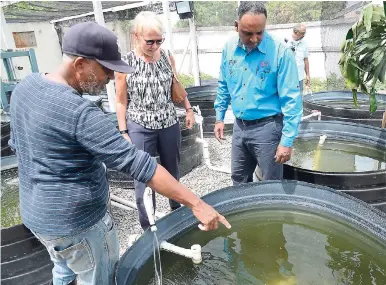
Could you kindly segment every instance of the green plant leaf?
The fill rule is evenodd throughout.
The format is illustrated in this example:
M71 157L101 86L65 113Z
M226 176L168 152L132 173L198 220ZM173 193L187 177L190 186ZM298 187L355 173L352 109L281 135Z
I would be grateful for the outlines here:
M352 60L351 59L350 64L354 66L359 70L362 72L365 72L365 70L356 63L357 62Z
M341 51L343 54L346 48L346 42L348 41L344 40L341 46L340 52Z
M352 90L354 105L357 109L358 108L357 93L358 90L356 89L352 89Z
M372 69L373 67L374 71L378 68L379 64L383 61L385 54L385 52L383 48L382 47L378 47L373 53L371 63L370 62Z
M365 94L369 94L367 86L362 82L360 82L360 87L361 91L365 93Z
M373 7L372 22L380 21L385 15L382 7L378 6L375 6Z
M357 29L358 23L354 23L351 29L352 29L353 33L353 39L356 39L358 35L357 33Z
M363 19L365 27L368 32L371 30L371 23L373 11L373 5L368 5L363 11Z
M377 107L376 92L375 88L372 88L370 94L370 111L371 113L375 113L377 109Z
M371 39L369 40L364 42L360 44L358 43L355 45L352 51L354 57L356 57L366 53L374 51L379 45L380 43L381 42L377 39Z
M384 60L383 65L380 72L378 76L379 81L382 83L386 82L385 81L386 73L386 60Z
M353 30L350 28L348 32L347 31L346 40L354 39L353 38Z
M354 86L358 86L359 84L359 71L355 65L354 64L354 60L350 59L351 60L348 60L346 69L347 71L347 79L352 82Z

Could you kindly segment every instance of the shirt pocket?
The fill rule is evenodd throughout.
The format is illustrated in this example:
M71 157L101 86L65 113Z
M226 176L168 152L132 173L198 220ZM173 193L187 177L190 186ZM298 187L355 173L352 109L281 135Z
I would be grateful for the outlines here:
M261 70L258 70L255 79L256 77L256 83L255 85L257 89L261 92L268 92L276 89L277 87L277 73L276 71L268 70L264 70L260 69Z

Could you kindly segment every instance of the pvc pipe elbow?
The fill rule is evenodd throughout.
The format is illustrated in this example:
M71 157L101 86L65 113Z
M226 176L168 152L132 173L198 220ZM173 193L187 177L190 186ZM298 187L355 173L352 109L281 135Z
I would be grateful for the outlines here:
M192 260L194 264L200 264L202 261L201 246L199 244L195 244L191 246L192 256Z
M320 137L319 144L322 145L323 145L327 137L327 135L321 135Z

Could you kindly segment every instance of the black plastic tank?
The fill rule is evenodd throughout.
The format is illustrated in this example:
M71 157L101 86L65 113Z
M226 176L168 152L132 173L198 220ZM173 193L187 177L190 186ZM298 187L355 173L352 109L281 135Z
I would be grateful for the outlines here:
M268 181L225 188L211 193L203 197L204 201L213 206L232 222L232 230L221 227L216 231L207 233L197 229L198 222L189 209L183 207L156 222L158 242L165 241L187 248L196 242L202 246L202 263L195 265L187 258L161 251L163 283L171 284L321 284L317 281L324 280L328 284L338 284L341 277L350 284L383 284L386 279L385 265L386 241L386 215L363 202L350 196L327 187L296 181ZM119 262L116 277L116 285L131 285L154 284L153 246L154 234L148 229L137 242L124 253ZM368 245L367 250L363 250L364 244ZM360 279L364 283L354 283ZM366 260L362 254L369 255Z
M288 179L308 182L314 184L325 185L351 195L368 203L378 208L383 211L386 211L386 130L372 126L336 121L305 121L300 124L298 136L294 144L294 152L290 162L284 165L284 179ZM327 135L324 145L319 146L319 140L321 135Z
M205 135L213 135L214 127L216 120L216 113L214 107L214 102L216 98L217 94L217 89L218 85L217 82L213 82L213 84L209 85L205 85L186 88L188 94L188 98L192 106L199 106L204 120L203 125L203 131ZM229 134L233 134L233 124L225 124L225 133Z
M8 144L8 142L10 139L10 122L1 122L1 157L4 157L14 155L14 154L11 148Z
M1 205L1 212L2 216L1 223L1 284L6 285L46 285L50 284L52 277L52 272L53 264L46 249L34 235L22 224L19 211L18 194L17 168L5 170L1 172L1 184L2 188Z
M322 120L334 120L364 124L379 127L381 127L382 118L386 108L386 95L378 94L376 96L378 107L376 113L369 113L369 96L363 93L358 92L357 96L358 108L355 108L351 91L327 91L325 92L320 92L309 94L303 96L303 107L304 115L309 115L314 109L322 112Z

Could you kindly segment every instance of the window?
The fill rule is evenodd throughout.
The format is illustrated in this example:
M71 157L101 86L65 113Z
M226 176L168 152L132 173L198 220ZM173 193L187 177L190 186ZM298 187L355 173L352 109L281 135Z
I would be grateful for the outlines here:
M15 43L16 48L19 48L36 47L37 45L34 31L30 31L28 32L13 32L13 35Z

